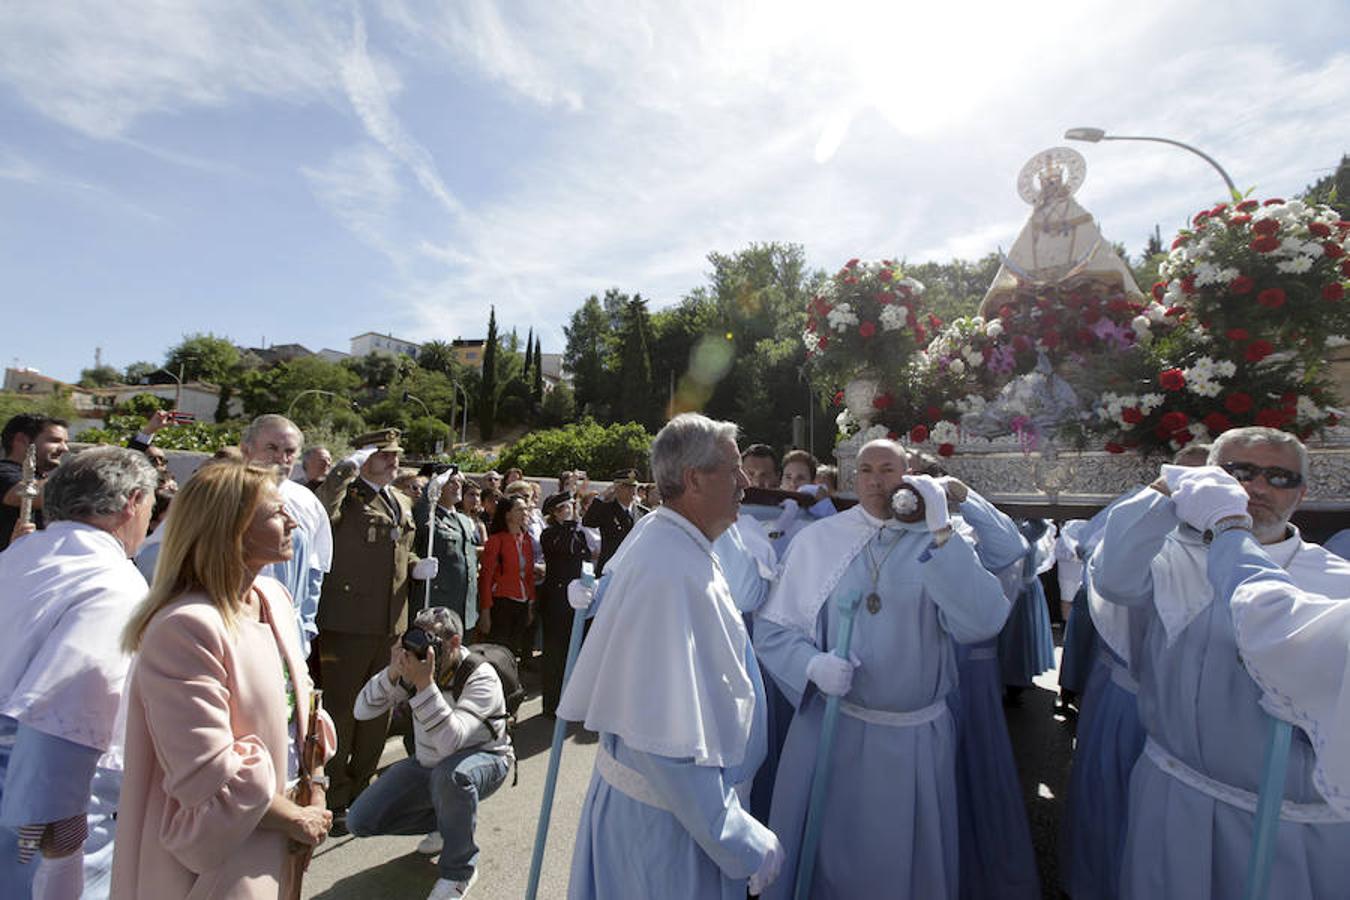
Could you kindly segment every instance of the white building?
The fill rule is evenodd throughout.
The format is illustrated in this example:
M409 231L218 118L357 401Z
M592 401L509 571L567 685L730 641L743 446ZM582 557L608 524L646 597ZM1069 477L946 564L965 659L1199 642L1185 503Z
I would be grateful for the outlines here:
M351 338L350 349L351 356L359 358L378 352L392 355L405 354L415 359L420 349L420 344L396 338L390 335L373 332L367 332Z

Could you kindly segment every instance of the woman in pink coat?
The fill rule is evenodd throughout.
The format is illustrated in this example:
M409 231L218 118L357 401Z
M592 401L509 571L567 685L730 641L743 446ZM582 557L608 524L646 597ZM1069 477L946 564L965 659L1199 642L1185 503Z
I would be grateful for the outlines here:
M321 843L332 824L322 789L316 785L310 804L302 807L292 799L308 722L311 689L289 596L279 582L256 574L263 566L290 558L294 523L286 513L271 470L222 461L204 466L177 495L160 553L153 587L127 627L124 639L128 652L136 652L127 697L124 778L118 815L111 893L113 898L276 898L292 887L295 854ZM322 717L324 759L334 744L331 722Z

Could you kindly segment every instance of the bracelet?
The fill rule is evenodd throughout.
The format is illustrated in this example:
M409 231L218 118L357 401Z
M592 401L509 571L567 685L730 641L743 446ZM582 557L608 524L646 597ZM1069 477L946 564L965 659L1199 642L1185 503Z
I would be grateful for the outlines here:
M1221 534L1234 530L1252 531L1252 520L1248 514L1226 516L1215 523L1207 535L1207 542L1211 542Z

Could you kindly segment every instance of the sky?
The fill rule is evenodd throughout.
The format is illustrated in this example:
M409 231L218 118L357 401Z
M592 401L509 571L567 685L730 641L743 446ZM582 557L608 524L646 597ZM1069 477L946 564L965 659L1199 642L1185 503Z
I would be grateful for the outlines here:
M1287 196L1330 172L1350 146L1350 36L1343 2L995 2L642 2L638 0L381 2L11 0L0 12L0 360L73 381L101 349L105 364L157 361L186 333L211 332L250 347L281 342L348 350L350 337L373 330L416 341L483 337L490 303L503 330L537 331L547 352L562 352L566 319L587 296L614 286L665 307L706 282L708 252L732 253L756 241L800 242L811 265L833 270L850 257L973 258L1011 245L1030 211L1015 190L1021 165L1075 126L1174 138L1203 148L1258 197ZM1193 212L1224 197L1221 178L1199 158L1167 146L1125 141L1074 145L1088 160L1079 202L1095 215L1106 237L1138 253L1156 223L1167 241Z

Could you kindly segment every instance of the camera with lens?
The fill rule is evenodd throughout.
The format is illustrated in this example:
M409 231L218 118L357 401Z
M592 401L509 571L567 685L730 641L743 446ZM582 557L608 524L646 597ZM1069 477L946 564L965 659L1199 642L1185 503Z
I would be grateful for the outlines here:
M424 661L428 658L428 648L434 648L439 656L443 641L439 636L419 626L413 625L406 630L401 637L400 642L402 647L418 659Z

